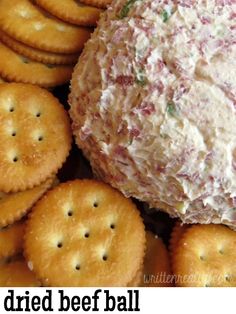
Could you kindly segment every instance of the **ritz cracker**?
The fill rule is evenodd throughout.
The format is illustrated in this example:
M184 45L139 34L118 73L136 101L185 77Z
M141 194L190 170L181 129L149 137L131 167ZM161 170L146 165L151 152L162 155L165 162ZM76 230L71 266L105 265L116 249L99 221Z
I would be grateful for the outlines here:
M62 312L70 310L75 311L98 311L102 310L106 312L117 310L120 311L127 311L138 312L140 311L139 298L139 290L127 290L121 295L112 295L111 291L107 289L96 289L92 295L85 295L81 296L77 295L70 296L66 295L64 290L58 290L56 296L52 290L46 290L45 294L41 299L38 295L30 296L30 291L26 290L25 295L18 296L14 290L8 290L8 293L4 300L4 307L5 311L38 311L41 309L44 311L54 311L55 308L53 304L57 297L57 311Z

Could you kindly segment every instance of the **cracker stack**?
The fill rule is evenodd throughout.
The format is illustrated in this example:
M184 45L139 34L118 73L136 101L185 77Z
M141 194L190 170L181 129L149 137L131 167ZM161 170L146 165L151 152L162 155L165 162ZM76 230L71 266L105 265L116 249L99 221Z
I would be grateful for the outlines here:
M16 222L0 231L0 276L0 286L69 286L126 286L130 287L145 286L171 286L170 282L164 281L170 274L170 264L167 250L161 239L150 232L145 233L144 226L138 210L131 200L126 198L119 192L104 183L93 180L75 180L58 185L46 193L34 205L27 221ZM24 249L23 253L26 258L27 264L22 256L15 256L22 253L23 239L24 237Z
M0 155L0 286L39 286L39 282L28 268L22 256L15 258L16 255L22 254L23 238L26 223L22 221L32 207L54 183L57 171L61 168L69 153L72 139L69 119L67 113L63 107L53 95L46 90L34 85L18 83L5 83L0 85L0 140L1 144Z
M92 180L77 180L60 184L55 187L55 176L68 156L71 145L71 132L69 119L67 113L59 102L50 92L35 85L20 83L2 83L0 87L0 140L1 144L0 157L0 286L136 286L141 285L148 286L153 284L143 282L144 275L155 274L162 272L169 273L169 262L167 250L160 239L149 233L145 234L145 228L139 212L131 200L126 198L119 192L104 183ZM26 215L31 211L30 216L25 226ZM156 286L164 284L159 281Z
M53 188L57 171L61 168L69 153L72 139L69 118L64 108L50 92L35 85L22 83L2 83L0 87L0 140L1 144L0 157L0 286L38 286L42 284L48 286L127 286L132 282L137 285L139 281L134 279L143 268L145 248L145 234L144 225L137 208L132 202L117 191L103 183L91 180L77 180L61 184ZM30 209L32 213L25 229L25 220ZM23 253L23 238L26 238ZM55 261L58 267L51 267ZM26 263L22 254L27 258Z
M67 83L70 79L74 64L76 63L80 52L88 39L97 21L102 10L92 6L81 5L72 0L68 1L57 1L53 0L49 1L11 0L0 0L0 77L7 81L14 82L20 82L36 84L48 88Z
M29 270L25 261L22 255L23 238L25 229L25 221L21 220L12 224L5 228L0 230L0 287L8 286L12 287L17 286L40 287L40 282L36 278L34 274Z

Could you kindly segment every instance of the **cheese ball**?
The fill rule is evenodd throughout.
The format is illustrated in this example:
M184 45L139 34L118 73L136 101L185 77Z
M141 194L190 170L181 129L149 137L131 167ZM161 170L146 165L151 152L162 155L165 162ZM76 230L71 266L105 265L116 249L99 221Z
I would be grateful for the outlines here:
M127 197L131 196L148 203L150 207L164 210L173 217L179 217L184 223L224 223L236 229L236 30L236 4L234 0L181 0L177 1L159 0L116 0L101 17L97 28L86 45L73 74L69 99L74 134L78 145L89 160L96 175L124 193Z

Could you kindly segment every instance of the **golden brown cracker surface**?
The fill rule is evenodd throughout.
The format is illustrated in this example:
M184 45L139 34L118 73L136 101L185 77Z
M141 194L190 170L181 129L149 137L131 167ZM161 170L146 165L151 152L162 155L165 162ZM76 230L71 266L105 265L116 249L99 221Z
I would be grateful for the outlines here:
M28 221L25 237L25 255L37 275L45 285L54 286L125 286L131 281L142 264L145 246L145 235L144 226L138 210L134 204L120 193L106 184L92 180L75 180L60 185L47 193L35 206Z
M76 26L65 23L51 16L46 12L40 9L28 0L0 0L0 29L15 39L35 48L52 52L65 53L75 53L81 51L85 42L89 39L91 31L90 29Z
M143 264L138 270L132 280L128 283L127 287L138 287L142 284L143 278Z
M50 178L38 186L31 189L26 190L22 192L10 193L6 193L0 192L0 229L20 219L30 210L33 205L50 187L53 183L53 178Z
M36 3L44 9L59 18L69 23L76 24L76 25L95 26L99 18L100 14L102 10L95 7L89 6L83 4L79 1L71 0L63 1L65 0L36 0Z
M69 153L71 145L71 135L70 122L66 111L56 98L48 91L39 87L29 84L9 83L0 85L0 140L1 144L0 153L0 191L7 193L20 191L32 188L41 183L56 173L62 165Z
M148 231L146 234L147 242L146 252L144 260L143 274L142 283L141 285L147 287L168 287L173 286L173 282L171 274L170 261L169 255L165 245L161 239L152 233Z
M12 50L1 42L0 43L0 75L6 80L16 82L29 83L42 86L43 87L52 87L63 84L69 81L70 79L73 68L73 66L65 65L47 65L37 62L31 60L19 54Z
M0 37L3 43L4 43L13 50L19 54L28 58L35 61L43 63L52 65L55 64L61 65L68 64L74 64L77 62L78 58L78 53L74 54L62 54L50 52L48 52L36 49L26 45L14 39L3 32L1 30L0 35Z
M38 287L41 285L39 281L36 278L34 274L27 266L26 262L23 259L18 261L14 261L7 263L0 264L0 287Z
M25 227L25 222L21 221L0 229L0 259L10 257L21 252L23 247L23 239Z
M196 225L189 228L180 240L173 256L173 271L176 278L176 286L193 287L219 287L236 286L236 253L235 249L236 245L236 232L223 225Z
M190 226L191 225L184 224L179 221L177 221L174 226L171 233L169 243L169 247L170 255L172 256L173 253L178 244L179 241L185 232Z

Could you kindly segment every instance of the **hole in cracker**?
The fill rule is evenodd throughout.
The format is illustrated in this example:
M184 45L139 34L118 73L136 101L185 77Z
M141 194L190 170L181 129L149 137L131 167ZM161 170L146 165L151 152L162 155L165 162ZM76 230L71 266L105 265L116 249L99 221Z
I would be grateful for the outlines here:
M80 265L78 263L75 267L76 270L80 270Z
M110 228L113 229L115 229L115 224L111 223L113 224L110 224Z
M93 207L97 208L98 207L98 203L96 202L94 202L93 205Z
M10 107L9 110L9 112L14 112L15 108L14 107Z
M210 287L210 285L211 284L207 283L206 282L205 287Z
M41 115L41 113L39 111L37 114L36 112L36 117L40 117Z
M227 273L225 276L225 280L228 282L230 282L230 277Z
M62 248L63 246L62 242L58 242L57 246L58 248Z
M73 216L73 211L71 210L69 210L67 214L69 217Z
M13 159L13 162L17 162L18 161L18 157L16 155Z
M199 256L200 260L205 261L206 260L205 256L201 255Z
M219 249L218 253L219 251L219 254L223 255L224 253L223 249Z
M105 253L102 258L104 260L102 261L107 261L108 257Z
M11 135L14 137L16 136L16 131L13 131Z
M90 235L89 232L86 232L84 235L85 238L89 238Z
M38 141L42 141L43 140L43 136L39 136L38 139Z

